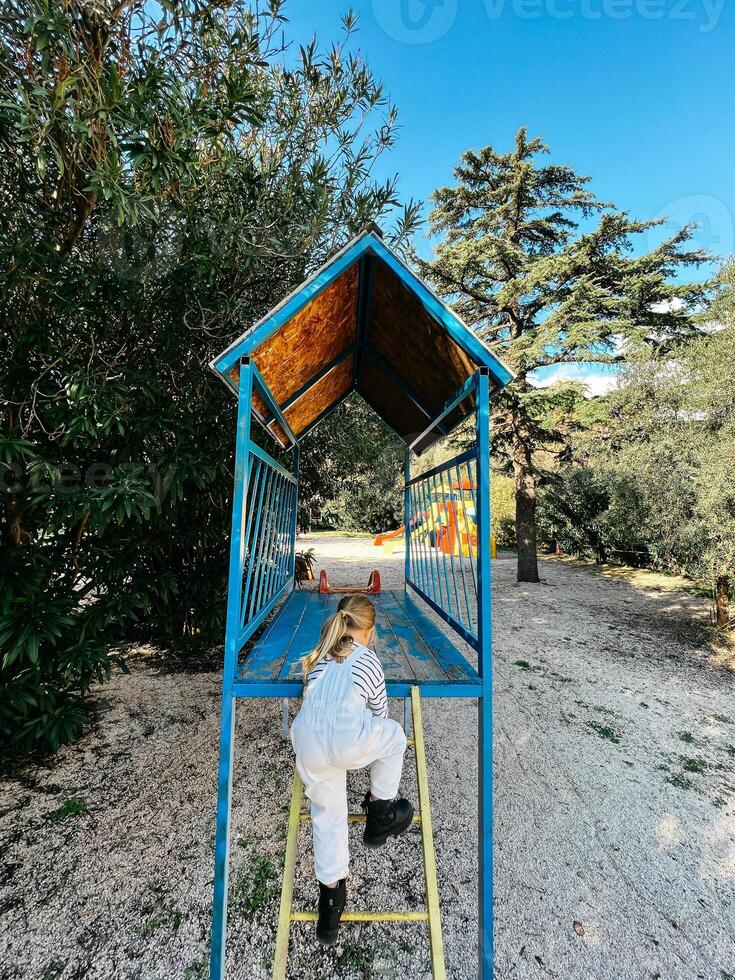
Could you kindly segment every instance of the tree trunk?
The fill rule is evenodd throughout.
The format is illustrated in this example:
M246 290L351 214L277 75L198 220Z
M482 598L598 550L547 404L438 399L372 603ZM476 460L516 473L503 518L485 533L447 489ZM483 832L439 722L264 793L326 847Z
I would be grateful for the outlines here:
M715 586L715 602L717 621L717 625L721 627L728 626L730 622L729 599L729 591L730 581L728 576L721 576L716 579Z
M517 432L513 439L513 463L515 483L517 557L517 582L539 583L537 556L536 525L536 498L535 475L532 464L530 441Z

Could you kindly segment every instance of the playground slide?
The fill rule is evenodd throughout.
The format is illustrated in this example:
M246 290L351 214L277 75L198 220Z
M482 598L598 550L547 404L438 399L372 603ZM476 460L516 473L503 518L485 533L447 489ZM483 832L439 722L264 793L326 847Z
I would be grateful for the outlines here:
M393 531L380 533L375 538L373 542L374 546L381 546L384 541L403 536L405 533L405 525L404 525Z
M380 546L386 541L405 535L405 524L395 530L388 532L382 532L375 537L373 542L374 546ZM420 512L411 522L412 528L423 524L427 516L425 512Z

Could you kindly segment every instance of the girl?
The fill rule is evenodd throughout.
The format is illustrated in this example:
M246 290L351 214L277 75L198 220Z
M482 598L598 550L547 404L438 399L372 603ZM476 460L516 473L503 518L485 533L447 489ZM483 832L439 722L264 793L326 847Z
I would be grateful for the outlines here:
M342 598L337 612L324 623L317 648L303 659L305 691L303 704L291 727L291 739L296 755L296 766L311 804L315 872L320 886L319 914L316 932L319 941L330 946L336 943L340 920L346 903L346 879L349 864L346 783L346 770L370 766L371 786L361 805L367 814L363 842L370 847L382 846L389 836L402 834L410 825L415 811L408 799L396 799L407 741L401 725L388 718L388 706L383 669L370 645L373 639L376 615L373 603L362 594Z

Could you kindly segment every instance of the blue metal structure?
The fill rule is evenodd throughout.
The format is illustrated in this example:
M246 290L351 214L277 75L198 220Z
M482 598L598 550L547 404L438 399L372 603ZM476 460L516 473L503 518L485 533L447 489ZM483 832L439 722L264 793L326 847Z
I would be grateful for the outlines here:
M240 697L298 697L302 692L299 659L313 648L323 619L335 608L339 597L294 588L299 441L350 392L338 393L295 433L288 418L297 403L351 356L356 377L364 360L377 365L382 356L369 348L370 292L377 262L389 270L473 362L475 368L437 412L391 364L384 372L427 420L425 430L399 436L405 440L405 590L385 593L376 599L378 644L390 696L408 697L416 687L423 696L470 697L478 700L479 746L479 976L487 980L493 977L492 724L489 417L491 390L501 387L512 375L462 323L372 232L360 236L309 281L211 364L238 396L237 431L220 742L215 869L210 979L224 978L230 817L236 699ZM357 261L360 265L354 341L336 358L331 359L279 403L255 362L262 344ZM475 413L475 445L430 470L412 475L412 460L468 416L467 407ZM456 548L442 549L428 531L427 516L439 501L453 500L464 527L476 527L475 545L459 540ZM250 424L254 416L291 452L291 469L285 468L253 441ZM445 621L476 653L477 667L466 660L427 612L427 607ZM244 657L244 648L275 609L275 614ZM372 396L373 407L380 412L379 397Z

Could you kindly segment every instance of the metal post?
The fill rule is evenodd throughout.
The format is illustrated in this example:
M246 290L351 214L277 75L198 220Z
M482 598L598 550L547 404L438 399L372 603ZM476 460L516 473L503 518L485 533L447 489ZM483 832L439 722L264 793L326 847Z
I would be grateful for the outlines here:
M476 420L477 469L477 497L476 501L478 550L477 564L478 638L478 670L483 680L482 694L478 702L478 784L479 822L478 831L479 853L479 975L482 980L493 980L494 941L493 926L493 799L491 601L490 520L490 442L489 379L487 368L480 368L478 378Z
M298 523L297 523L299 495L299 477L300 455L300 448L297 443L293 448L293 472L296 482L296 484L293 490L294 496L294 501L290 532L291 536L290 577L295 577L295 565L296 539Z
M233 768L233 748L235 724L235 698L231 691L237 667L241 598L245 542L243 533L247 495L247 464L249 448L252 389L252 374L249 358L242 358L240 366L234 486L231 531L227 611L221 716L214 883L210 970L210 980L224 980L225 962L230 817Z
M410 459L411 451L407 445L404 456L404 518L405 538L404 589L408 589L408 582L411 577L411 497L409 484L411 471ZM410 697L404 697L404 731L407 737L411 737L412 725L411 702Z
M411 576L411 567L410 538L411 532L410 523L411 519L410 490L409 484L410 478L410 448L406 447L404 459L404 524L405 534L404 589Z

